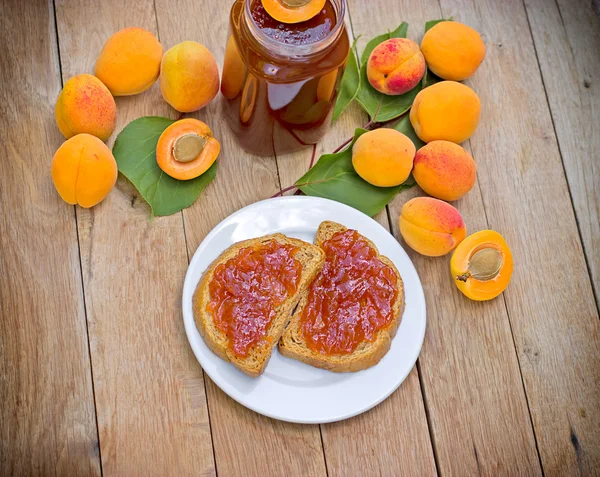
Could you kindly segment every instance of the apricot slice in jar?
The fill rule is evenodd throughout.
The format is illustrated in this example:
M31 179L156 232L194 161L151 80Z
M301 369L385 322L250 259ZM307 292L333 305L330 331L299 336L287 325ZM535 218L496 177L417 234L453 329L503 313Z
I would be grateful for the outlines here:
M271 17L280 22L287 24L292 24L307 21L316 16L325 6L327 0L262 0L263 7Z
M248 75L242 94L240 105L240 119L243 124L247 124L251 119L255 108L258 91L258 80L254 76Z
M220 144L213 136L209 127L201 121L187 117L174 123L164 130L157 143L156 156L159 167L168 175L179 180L188 180L196 178L208 170L218 157L220 150Z
M513 260L511 251L504 239L499 233L491 230L484 230L473 234L465 239L457 246L450 263L451 273L458 289L470 299L478 301L484 301L492 299L501 294L507 287L510 281L513 269Z

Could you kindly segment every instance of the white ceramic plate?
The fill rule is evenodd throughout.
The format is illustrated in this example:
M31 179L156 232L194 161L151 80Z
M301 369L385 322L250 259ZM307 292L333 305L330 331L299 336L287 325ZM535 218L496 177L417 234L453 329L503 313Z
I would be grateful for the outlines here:
M187 335L195 355L206 373L224 392L243 405L258 413L280 420L299 423L324 423L337 421L357 415L370 409L386 399L404 380L415 364L423 342L426 324L426 314L423 290L415 268L397 240L375 221L357 210L334 201L311 197L293 196L262 201L242 209L227 218L208 234L194 255L186 275L183 294L183 314ZM278 232L313 243L319 223L326 220L332 220L356 230L373 241L381 253L391 259L399 270L405 286L406 307L399 329L389 352L378 365L357 373L333 373L281 356L276 348L263 376L255 379L248 377L210 351L199 334L193 318L192 297L203 272L220 253L234 243L247 239Z

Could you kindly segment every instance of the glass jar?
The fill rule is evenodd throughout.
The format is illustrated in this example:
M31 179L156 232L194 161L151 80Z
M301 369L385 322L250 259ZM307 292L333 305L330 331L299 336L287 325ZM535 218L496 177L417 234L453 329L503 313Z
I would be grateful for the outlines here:
M225 97L225 111L228 123L243 148L249 153L261 156L279 155L295 151L318 142L329 128L338 88L344 69L350 46L347 32L344 23L346 0L328 0L325 9L310 23L306 22L293 25L283 25L272 19L262 8L261 0L237 0L232 7L230 18L230 27L223 71L222 92Z

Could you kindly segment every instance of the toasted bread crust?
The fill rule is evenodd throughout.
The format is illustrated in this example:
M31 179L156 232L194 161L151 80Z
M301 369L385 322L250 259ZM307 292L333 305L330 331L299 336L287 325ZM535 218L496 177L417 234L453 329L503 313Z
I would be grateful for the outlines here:
M397 286L398 290L398 296L393 306L394 318L390 324L379 331L375 339L370 342L364 341L353 353L327 356L313 351L306 346L300 327L300 319L308 298L308 287L303 294L289 324L279 342L279 350L282 355L301 361L313 366L336 372L355 372L369 368L377 364L390 349L392 340L397 332L405 306L403 282L395 265L386 257L381 255L373 242L362 236L377 253L379 259L394 270L398 278ZM337 232L348 230L342 225L334 222L326 221L319 226L315 243L319 247Z
M301 240L290 238L278 233L236 243L227 249L216 258L204 273L196 288L193 298L193 307L195 323L200 334L211 351L224 360L230 362L241 371L252 377L257 377L263 373L269 360L273 350L280 338L292 312L299 300L323 265L324 261L324 253L317 247ZM236 256L241 249L259 243L264 243L274 239L282 245L291 245L299 248L295 256L302 264L302 271L298 289L295 294L277 308L277 314L267 331L267 343L252 348L247 357L242 358L234 354L229 348L229 341L226 335L215 327L212 316L207 310L207 306L210 299L208 286L217 266Z

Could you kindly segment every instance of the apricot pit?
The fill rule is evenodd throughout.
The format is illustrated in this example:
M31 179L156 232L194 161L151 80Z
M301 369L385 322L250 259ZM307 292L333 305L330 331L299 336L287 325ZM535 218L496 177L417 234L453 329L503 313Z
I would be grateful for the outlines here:
M278 21L287 24L292 24L307 21L316 16L325 6L327 0L262 0L262 4L267 13L273 18Z
M180 137L175 141L173 149L174 158L179 162L190 162L196 158L201 153L205 146L207 141L205 138L195 133L189 133Z

